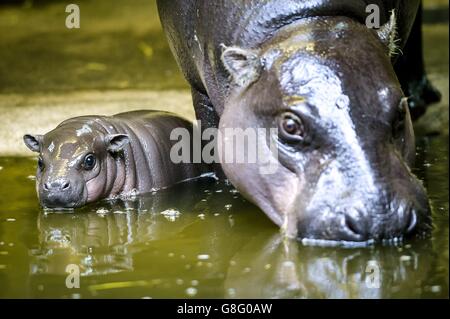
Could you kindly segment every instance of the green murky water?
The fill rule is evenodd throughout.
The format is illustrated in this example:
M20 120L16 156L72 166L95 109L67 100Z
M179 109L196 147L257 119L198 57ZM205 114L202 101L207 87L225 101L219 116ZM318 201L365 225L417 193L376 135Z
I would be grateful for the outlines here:
M104 202L70 213L44 212L39 208L35 194L33 177L36 160L28 158L0 158L0 297L65 298L119 297L124 298L246 297L357 298L448 297L448 137L418 138L418 162L416 171L427 187L433 207L434 229L431 239L414 239L397 246L379 246L355 249L308 247L296 241L283 240L278 230L258 209L247 202L226 182L207 179L145 196L126 202ZM81 273L80 288L66 288L67 267L75 264Z

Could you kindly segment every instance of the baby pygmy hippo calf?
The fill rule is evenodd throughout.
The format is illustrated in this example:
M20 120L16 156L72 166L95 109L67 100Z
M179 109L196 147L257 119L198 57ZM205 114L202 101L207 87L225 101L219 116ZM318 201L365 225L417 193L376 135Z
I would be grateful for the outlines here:
M111 116L85 116L68 119L51 131L44 135L24 135L24 142L29 149L39 154L36 182L37 193L42 206L50 208L75 208L101 199L132 194L149 192L153 190L167 187L182 181L195 178L206 172L206 168L201 164L173 163L170 158L171 147L177 142L170 139L171 131L176 128L185 128L192 132L192 124L186 120L170 113L158 111L135 111Z

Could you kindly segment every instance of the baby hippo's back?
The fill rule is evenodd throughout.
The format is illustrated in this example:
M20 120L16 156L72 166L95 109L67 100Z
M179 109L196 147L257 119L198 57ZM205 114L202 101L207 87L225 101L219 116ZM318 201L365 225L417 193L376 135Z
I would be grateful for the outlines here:
M36 186L41 205L48 207L76 207L105 198L148 192L173 185L182 181L198 177L208 171L208 167L200 163L194 163L190 160L192 152L193 126L190 122L174 114L160 111L135 111L109 116L85 116L68 119L44 135L24 135L24 142L33 151L39 153L39 163L36 176ZM180 151L188 154L179 154ZM172 158L172 153L177 155Z

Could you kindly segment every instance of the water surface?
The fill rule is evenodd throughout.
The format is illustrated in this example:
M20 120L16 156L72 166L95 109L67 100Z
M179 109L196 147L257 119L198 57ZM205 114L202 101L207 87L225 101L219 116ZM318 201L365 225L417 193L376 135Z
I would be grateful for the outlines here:
M55 298L198 298L233 298L244 297L281 298L397 298L448 297L448 135L418 138L418 162L416 171L428 189L433 209L434 228L431 238L407 240L396 245L377 245L365 248L311 247L294 240L284 240L277 229L259 209L244 200L238 192L224 181L205 179L126 201L103 202L70 212L43 211L38 205L34 188L35 158L0 158L0 297ZM66 285L67 265L78 265L81 274L80 288L67 289Z

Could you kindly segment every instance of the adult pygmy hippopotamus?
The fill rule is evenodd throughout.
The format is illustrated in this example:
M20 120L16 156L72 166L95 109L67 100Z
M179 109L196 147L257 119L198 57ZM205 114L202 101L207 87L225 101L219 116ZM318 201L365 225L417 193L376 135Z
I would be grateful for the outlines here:
M179 182L197 177L206 172L206 168L202 164L174 163L170 158L170 150L175 142L169 138L173 128L183 128L192 131L192 124L186 120L167 112L155 111L135 111L111 116L85 116L68 119L51 131L44 135L24 135L24 142L29 149L39 154L36 184L38 196L42 205L46 207L74 208L100 199L144 193L167 187Z
M279 166L275 174L262 174L257 164L221 162L223 171L237 189L250 200L255 203L277 224L281 226L292 236L311 239L357 241L397 238L415 233L430 222L430 211L426 193L421 183L410 171L415 155L415 145L410 113L405 93L409 96L411 110L415 112L419 106L439 99L439 95L428 82L424 72L421 51L419 0L267 0L216 0L158 0L158 8L161 21L176 59L191 87L196 115L202 122L202 130L209 127L250 129L277 128L277 133L269 135L261 152L267 159L275 155L268 142L275 142ZM366 9L369 4L376 4L380 10L380 29L369 29L365 24L368 14Z

